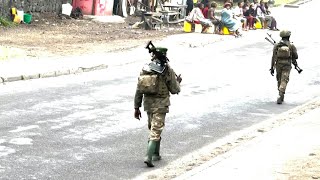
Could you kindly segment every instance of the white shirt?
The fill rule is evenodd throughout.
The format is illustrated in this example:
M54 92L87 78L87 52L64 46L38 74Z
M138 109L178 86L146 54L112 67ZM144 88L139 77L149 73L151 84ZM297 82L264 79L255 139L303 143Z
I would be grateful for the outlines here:
M260 7L257 7L257 16L260 17L265 17L265 16Z
M238 6L236 7L235 7L233 11L234 15L240 17L238 16L243 16L243 9Z

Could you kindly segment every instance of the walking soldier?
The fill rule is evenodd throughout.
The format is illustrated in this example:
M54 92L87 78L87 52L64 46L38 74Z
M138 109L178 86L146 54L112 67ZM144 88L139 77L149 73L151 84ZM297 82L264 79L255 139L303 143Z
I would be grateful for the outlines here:
M148 49L152 56L151 62L145 65L142 70L138 79L138 82L134 100L134 106L135 110L134 115L135 118L140 120L141 115L140 108L143 101L144 110L147 112L148 120L149 138L148 143L147 154L144 163L146 163L148 167L155 167L152 161L161 160L160 152L159 154L160 148L161 134L164 128L165 124L165 115L169 112L170 100L170 94L178 94L180 91L180 83L183 79L179 76L176 76L174 70L170 67L168 63L168 59L166 55L167 51L167 48L154 47L154 46L150 40L146 48Z
M293 43L290 42L291 31L286 30L282 30L280 33L280 37L282 38L279 43L275 43L273 50L273 54L271 64L270 72L273 77L274 73L274 69L276 69L276 78L278 83L278 87L279 95L277 99L277 104L281 104L284 100L284 96L289 79L291 68L291 64L293 64L296 68L298 67L296 59L298 59L297 49L296 48ZM302 70L300 68L299 74Z

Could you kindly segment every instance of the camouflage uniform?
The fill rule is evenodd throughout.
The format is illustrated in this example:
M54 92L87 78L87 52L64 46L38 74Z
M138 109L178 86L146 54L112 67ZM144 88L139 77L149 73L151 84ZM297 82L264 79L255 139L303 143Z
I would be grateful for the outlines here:
M275 65L276 73L277 85L279 93L279 96L277 102L279 104L281 104L283 100L287 85L289 81L290 72L292 68L291 64L296 64L296 59L298 59L298 56L296 47L287 39L282 39L280 42L275 44L273 49L273 53L271 65L272 70ZM291 53L290 54L290 58L278 58L277 55L277 51L280 45L281 44L286 44L289 48ZM291 31L281 31L280 34L281 37L286 37L287 34L291 35Z
M141 77L145 75L149 75L153 78L156 73L157 80L156 81L158 86L155 87L156 90L152 94L148 93L144 94L140 91L138 82L134 100L135 117L139 119L140 113L139 109L141 106L143 101L144 110L147 112L148 118L149 137L146 157L144 161L148 167L154 167L152 161L156 161L161 159L160 152L159 154L160 148L161 134L164 128L165 124L165 115L169 112L170 100L170 94L178 94L180 91L180 83L182 79L179 76L179 81L175 73L171 68L167 62L166 54L167 50L166 48L156 48L157 53L161 53L160 57L162 58L162 65L160 66L162 70L158 71L159 70L152 71L150 65L159 62L156 55L152 60L153 62L142 69L142 72L140 73Z
M149 140L155 141L159 141L161 137L161 133L164 127L165 123L165 115L169 112L170 100L170 94L178 94L180 91L180 84L176 79L176 75L172 68L167 64L166 70L160 75L159 82L159 91L156 95L141 94L137 89L135 94L134 103L134 107L137 108L141 107L142 101L143 100L144 109L147 113L148 117L148 127L150 131ZM145 73L142 70L141 74ZM155 73L157 72L152 72Z

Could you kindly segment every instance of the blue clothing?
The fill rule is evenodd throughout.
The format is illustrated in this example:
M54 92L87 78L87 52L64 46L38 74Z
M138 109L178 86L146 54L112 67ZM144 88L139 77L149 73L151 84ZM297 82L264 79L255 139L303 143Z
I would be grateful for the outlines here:
M224 8L221 13L221 20L224 26L228 28L231 31L235 31L239 29L239 25L237 20L233 18L233 15L232 10Z

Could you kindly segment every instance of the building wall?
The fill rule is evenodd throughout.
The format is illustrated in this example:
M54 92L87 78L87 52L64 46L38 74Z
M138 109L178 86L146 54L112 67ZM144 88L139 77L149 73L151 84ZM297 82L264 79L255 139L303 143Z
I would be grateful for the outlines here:
M18 9L23 9L25 13L26 12L40 12L40 13L44 12L48 12L59 13L61 10L61 6L63 1L66 1L70 3L70 5L72 0L0 0L0 15L2 16L6 16L10 13L9 12L10 7L15 7Z

